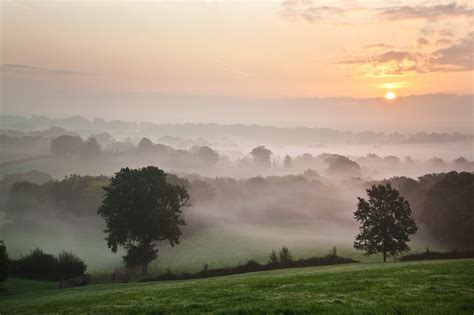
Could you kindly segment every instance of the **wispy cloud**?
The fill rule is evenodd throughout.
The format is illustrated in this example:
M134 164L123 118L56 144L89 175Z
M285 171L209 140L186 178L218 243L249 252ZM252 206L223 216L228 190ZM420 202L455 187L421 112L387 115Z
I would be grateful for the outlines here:
M420 31L421 35L424 36L432 36L447 37L451 38L456 36L455 35L454 32L448 29L438 29L422 28Z
M389 19L393 20L410 19L436 19L441 17L456 16L461 16L470 17L474 12L474 10L466 5L453 2L448 4L440 4L436 5L398 6L380 9L380 16Z
M76 71L64 69L51 69L33 66L20 64L2 64L0 67L0 71L3 72L25 73L32 74L38 74L57 75L70 76L79 75L83 75L84 73Z
M454 2L443 4L429 5L425 4L411 5L398 5L382 7L373 4L369 5L355 1L336 1L326 2L315 0L286 0L281 3L281 16L287 19L305 21L309 23L314 23L340 16L344 14L348 15L354 12L363 11L366 16L366 20L381 18L387 20L422 19L435 20L442 17L465 17L470 18L473 16L474 10L471 6Z
M417 45L420 46L426 46L430 44L428 40L426 38L422 37L421 37L417 39Z
M348 9L342 6L340 7L323 5L319 5L317 1L309 0L284 0L281 5L281 17L291 20L301 20L305 21L309 23L314 23L344 12Z
M239 69L220 59L216 59L216 63L218 68L222 70L236 75L245 77L252 76L252 74L248 72L244 71L243 71Z
M394 46L383 43L375 43L373 44L369 44L364 46L363 48L366 49L390 49L394 48Z

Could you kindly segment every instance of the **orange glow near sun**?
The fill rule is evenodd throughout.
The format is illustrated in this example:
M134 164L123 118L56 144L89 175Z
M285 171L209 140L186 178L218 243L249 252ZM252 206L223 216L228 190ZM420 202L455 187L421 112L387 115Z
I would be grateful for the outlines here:
M391 91L387 92L385 95L385 99L389 100L393 100L397 97L395 93Z

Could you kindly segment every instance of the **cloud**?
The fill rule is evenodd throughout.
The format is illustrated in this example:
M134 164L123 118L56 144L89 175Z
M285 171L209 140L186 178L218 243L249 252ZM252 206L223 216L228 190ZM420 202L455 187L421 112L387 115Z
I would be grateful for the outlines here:
M366 49L390 49L394 48L393 46L383 43L375 43L373 44L369 44L364 46L363 48Z
M424 28L420 30L420 33L424 36L432 36L449 37L451 38L455 36L454 32L448 29L430 29Z
M392 76L417 73L473 71L474 39L474 32L468 34L466 37L448 47L428 53L406 50L391 50L378 54L353 58L342 60L339 64L355 66L357 74L369 77Z
M316 0L286 0L281 3L281 16L286 19L300 21L305 21L309 23L314 23L328 20L334 17L338 17L343 14L349 14L356 11L365 11L364 21L369 21L376 17L389 20L422 19L435 20L442 17L464 17L471 18L474 12L474 10L470 5L453 2L445 4L428 5L424 4L416 5L398 5L380 8L373 5L359 3L355 1L326 1L324 2ZM453 36L452 32L448 30L440 30L445 32L442 36L449 37ZM325 5L329 3L332 5Z
M316 5L316 1L308 0L284 0L281 5L282 9L281 14L282 17L292 20L303 20L310 23L314 23L335 15L343 13L346 10L342 7Z
M474 32L471 32L463 39L457 43L449 47L435 51L430 61L433 66L433 71L469 71L473 70L474 44Z
M380 12L380 16L391 20L412 19L418 19L422 18L427 19L436 19L441 17L445 17L452 16L450 17L459 16L470 17L474 12L474 10L466 5L458 4L454 2L447 4L443 4L428 6L429 5L407 6L398 6L387 8L383 8Z
M85 73L76 71L61 69L51 69L32 66L28 65L18 64L2 64L0 67L0 72L26 73L29 74L36 74L59 75L69 76L76 75L81 75Z
M444 38L440 38L442 39L437 40L435 44L438 46L447 45L451 44L452 42L451 40Z
M429 45L429 41L425 38L424 37L420 37L419 39L418 37L417 44L419 46L424 46Z

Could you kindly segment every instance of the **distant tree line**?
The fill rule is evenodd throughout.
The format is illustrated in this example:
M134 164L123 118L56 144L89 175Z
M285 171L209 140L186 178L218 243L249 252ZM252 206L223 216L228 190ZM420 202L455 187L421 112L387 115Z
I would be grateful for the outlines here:
M357 132L343 131L325 128L298 127L292 128L238 124L228 125L191 123L175 124L159 124L143 122L139 123L115 120L109 121L102 119L96 119L90 120L80 116L73 116L65 118L50 118L42 116L23 117L10 115L0 115L3 128L15 130L35 130L51 128L66 128L70 130L106 130L114 134L131 134L135 136L140 136L145 134L157 137L165 135L173 135L207 137L218 135L222 137L248 139L249 137L263 143L290 144L302 144L307 145L308 143L321 144L328 143L375 144L379 143L390 144L415 143L438 143L474 141L474 135L455 133L433 133L419 132L410 134L390 133L384 133L371 131Z
M299 220L305 222L318 219L318 214L323 216L329 213L333 216L351 205L339 197L340 189L327 184L319 174L312 170L306 170L304 174L281 176L255 177L247 179L190 177L185 179L167 173L167 181L186 187L191 197L191 203L208 207L216 205L229 205L228 212L221 215L239 215L239 208L235 204L254 209L252 216L239 216L239 221L258 223L268 222L268 215L282 222ZM11 187L10 192L0 193L7 216L3 229L15 229L19 227L38 228L40 221L61 220L80 226L83 218L89 227L94 222L98 229L101 224L96 212L102 201L104 194L102 187L110 184L110 178L103 176L69 176L59 181L48 180L48 174L40 173L26 177L22 175L11 175L0 180L0 187ZM451 173L430 174L414 179L406 177L396 177L380 182L354 182L368 188L375 184L390 182L409 203L416 223L428 231L433 239L452 248L467 249L472 248L474 239L472 225L474 214L472 202L474 174L463 172L449 172ZM191 210L185 217L189 224L183 231L187 233L204 228L210 224L208 219ZM272 199L263 204L259 203L257 196L272 195ZM298 191L298 199L292 196L293 191ZM291 204L294 211L289 212L287 204ZM313 212L307 213L308 207L313 208ZM12 185L15 178L21 181Z

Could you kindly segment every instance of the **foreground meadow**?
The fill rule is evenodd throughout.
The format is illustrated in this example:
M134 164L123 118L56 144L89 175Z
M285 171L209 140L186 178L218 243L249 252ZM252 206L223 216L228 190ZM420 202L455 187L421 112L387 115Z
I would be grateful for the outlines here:
M92 285L87 287L59 290L50 283L40 283L17 279L8 280L0 297L0 309L2 314L59 313L217 313L223 314L252 313L318 313L339 314L343 313L378 314L472 314L474 310L474 259L465 260L398 263L371 263L279 270L197 280L141 283Z

